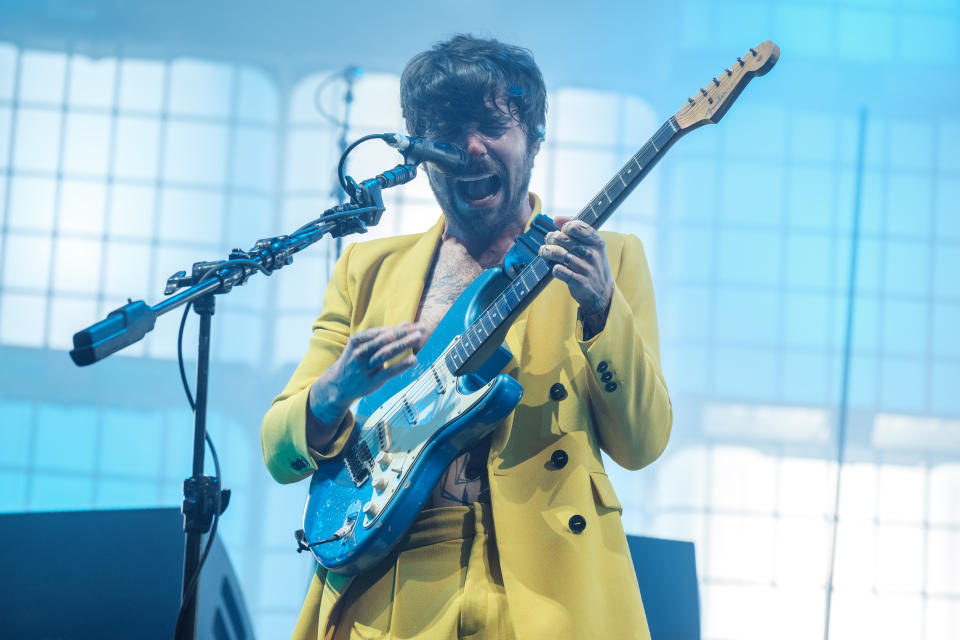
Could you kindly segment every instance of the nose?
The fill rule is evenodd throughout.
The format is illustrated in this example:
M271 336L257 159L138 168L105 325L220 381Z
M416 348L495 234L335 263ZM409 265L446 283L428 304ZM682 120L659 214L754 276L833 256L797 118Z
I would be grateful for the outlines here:
M463 143L467 153L473 157L481 157L487 153L485 141L484 137L477 131L469 131L465 134Z

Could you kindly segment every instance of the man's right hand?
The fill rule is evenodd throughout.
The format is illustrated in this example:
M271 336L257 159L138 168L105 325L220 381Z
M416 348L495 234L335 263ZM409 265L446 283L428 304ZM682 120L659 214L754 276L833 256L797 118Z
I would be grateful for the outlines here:
M416 364L416 357L412 354L397 362L387 365L389 361L407 350L420 346L425 331L421 325L413 323L405 323L397 326L372 328L351 335L339 359L315 381L310 390L307 417L307 440L311 447L321 450L332 441L341 422L352 402L373 392L388 380Z

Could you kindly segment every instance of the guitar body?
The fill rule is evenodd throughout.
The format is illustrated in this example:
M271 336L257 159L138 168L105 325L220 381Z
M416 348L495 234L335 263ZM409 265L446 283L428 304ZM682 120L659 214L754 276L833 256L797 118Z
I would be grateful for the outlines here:
M456 376L444 365L443 352L510 282L500 267L485 271L462 293L416 356L419 364L387 382L383 387L360 401L355 414L357 425L342 454L320 465L313 475L304 514L304 537L318 561L329 570L353 576L372 566L396 545L423 506L446 467L465 449L491 432L497 423L517 406L523 393L519 382L500 372L513 356L502 344L472 372Z

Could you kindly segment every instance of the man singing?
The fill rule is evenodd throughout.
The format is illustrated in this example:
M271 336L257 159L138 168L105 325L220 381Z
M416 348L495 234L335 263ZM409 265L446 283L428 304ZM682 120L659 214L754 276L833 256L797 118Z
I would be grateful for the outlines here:
M638 469L654 461L666 447L672 419L671 403L661 374L654 296L643 248L635 236L597 232L584 222L558 217L539 254L551 263L554 278L513 323L505 339L514 357L503 371L523 384L522 402L491 433L451 463L396 549L371 569L351 579L318 567L294 632L294 638L650 638L620 517L621 507L601 463L601 450L625 468ZM460 35L412 58L401 79L401 105L409 134L464 146L471 166L459 175L426 164L427 175L443 217L425 233L351 244L337 262L305 357L264 418L262 432L264 458L273 478L285 483L304 479L322 462L339 455L355 427L349 406L416 362L413 355L431 334L456 298L483 270L497 265L540 210L540 199L527 189L545 131L546 93L542 77L529 51L495 41Z

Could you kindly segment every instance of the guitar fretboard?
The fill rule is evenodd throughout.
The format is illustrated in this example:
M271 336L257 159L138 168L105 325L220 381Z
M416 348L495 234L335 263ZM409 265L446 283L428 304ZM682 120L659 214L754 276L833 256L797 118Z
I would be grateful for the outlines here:
M451 345L445 353L447 368L453 372L458 371L497 330L512 317L513 313L527 305L538 288L551 274L551 265L538 256L534 258L504 290ZM680 127L672 116L662 126L578 214L575 219L584 221L598 229L648 173L678 137Z

